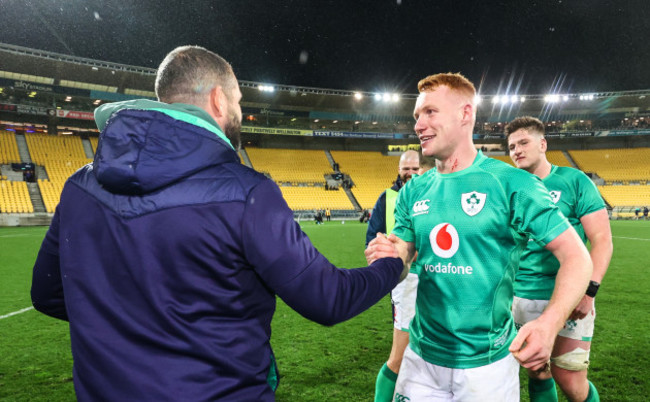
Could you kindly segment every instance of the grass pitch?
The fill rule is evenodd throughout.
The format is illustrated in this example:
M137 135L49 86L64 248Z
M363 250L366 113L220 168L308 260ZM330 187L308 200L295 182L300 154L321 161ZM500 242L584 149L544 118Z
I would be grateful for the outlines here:
M333 327L324 327L306 320L279 301L273 324L272 344L278 361L281 378L277 401L372 401L377 372L388 356L392 331L390 303L387 297L359 316ZM72 361L67 323L47 317L33 310L7 316L31 306L29 295L32 266L46 229L42 227L0 228L0 401L75 401L72 381ZM650 392L650 288L648 282L650 254L650 221L613 221L614 255L597 299L597 316L589 379L598 387L602 401L646 401ZM342 224L336 221L317 226L307 221L303 227L318 249L336 265L348 268L364 266L363 250L366 226L353 221ZM528 400L524 381L522 387L522 401Z

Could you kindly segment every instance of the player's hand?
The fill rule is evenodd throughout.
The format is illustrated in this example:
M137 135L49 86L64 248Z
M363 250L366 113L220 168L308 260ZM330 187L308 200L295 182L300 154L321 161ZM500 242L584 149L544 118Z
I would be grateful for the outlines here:
M510 351L520 364L524 367L535 371L544 370L550 358L557 332L553 331L551 326L537 319L526 323L519 331L509 348Z
M400 258L396 247L394 243L389 240L385 235L381 233L377 233L376 238L371 241L368 246L364 252L368 265L372 264L375 260L382 258L389 257Z
M582 319L593 311L594 302L594 298L593 298L585 294L579 303L571 314L569 318L571 320L577 320Z

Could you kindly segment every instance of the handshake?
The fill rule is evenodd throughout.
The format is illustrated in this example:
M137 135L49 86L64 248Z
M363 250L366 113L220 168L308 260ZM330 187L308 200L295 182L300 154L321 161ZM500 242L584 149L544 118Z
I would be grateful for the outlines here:
M377 233L376 237L369 243L364 253L368 264L369 265L378 259L389 257L402 259L405 268L400 279L400 281L406 277L412 258L409 258L409 244L392 234L387 237L384 233Z

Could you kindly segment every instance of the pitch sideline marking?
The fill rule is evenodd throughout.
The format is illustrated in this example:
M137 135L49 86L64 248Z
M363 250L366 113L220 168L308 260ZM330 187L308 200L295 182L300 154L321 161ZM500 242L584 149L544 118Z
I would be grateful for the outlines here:
M620 239L638 240L645 241L650 241L650 239L643 238L625 237L617 236L613 236L613 238Z
M9 313L5 315L0 316L0 319L4 319L9 317L23 313L34 309L34 307L28 307L23 309Z
M23 237L32 236L36 234L28 233L24 233L26 234L20 234L4 235L0 235L0 238L10 238Z

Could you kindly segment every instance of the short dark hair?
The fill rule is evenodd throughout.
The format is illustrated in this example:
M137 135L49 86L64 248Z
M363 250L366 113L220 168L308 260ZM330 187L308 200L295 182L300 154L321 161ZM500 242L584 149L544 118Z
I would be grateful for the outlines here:
M529 116L524 116L520 117L516 117L513 121L506 125L504 130L507 140L511 134L521 129L536 132L544 137L545 133L545 128L543 123L539 119Z
M161 63L157 71L155 86L156 97L162 102L169 103L179 102L199 105L206 100L206 95L217 86L224 87L226 96L230 96L231 90L236 87L237 83L232 67L227 61L217 54L199 46L181 46L171 51Z

